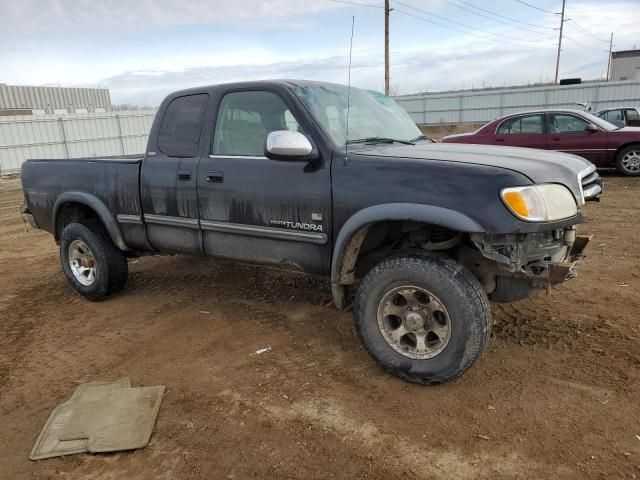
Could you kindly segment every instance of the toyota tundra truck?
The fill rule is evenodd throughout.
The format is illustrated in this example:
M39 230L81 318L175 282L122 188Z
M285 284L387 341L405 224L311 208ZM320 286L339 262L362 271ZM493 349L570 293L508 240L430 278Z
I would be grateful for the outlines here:
M127 286L128 258L149 254L182 254L275 266L329 278L336 308L353 308L356 329L367 351L384 369L403 379L424 384L446 383L460 376L480 358L488 344L492 322L489 300L510 303L573 278L589 238L576 234L576 226L584 222L583 205L602 194L602 182L593 165L578 156L523 148L433 143L391 98L375 92L321 82L284 80L223 84L170 93L159 108L144 155L31 161L23 163L24 219L34 227L49 231L59 246L62 269L73 290L90 300L101 300L122 291Z

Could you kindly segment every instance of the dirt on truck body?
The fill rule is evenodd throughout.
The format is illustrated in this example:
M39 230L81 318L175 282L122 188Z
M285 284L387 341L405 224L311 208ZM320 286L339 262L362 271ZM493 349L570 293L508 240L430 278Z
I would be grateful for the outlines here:
M494 326L488 355L458 381L431 389L409 384L381 372L360 344L349 313L332 309L329 283L290 273L177 256L145 257L130 262L130 291L103 303L89 303L70 289L60 271L59 251L47 232L26 230L19 213L22 196L19 180L0 180L0 447L3 451L0 472L1 479L187 478L191 479L240 478L434 478L539 478L582 479L640 478L640 327L640 225L632 220L640 216L640 185L633 180L608 176L603 201L585 206L590 222L579 227L580 234L596 234L578 277L546 294L513 304L491 304ZM116 379L128 375L136 385L168 385L150 445L143 450L109 455L80 455L31 463L27 456L49 412L82 382Z

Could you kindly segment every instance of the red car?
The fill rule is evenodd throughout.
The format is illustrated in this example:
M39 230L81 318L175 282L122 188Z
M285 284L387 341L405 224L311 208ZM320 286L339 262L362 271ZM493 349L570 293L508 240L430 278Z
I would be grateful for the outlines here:
M640 176L640 127L618 127L589 113L575 110L543 110L518 113L502 117L490 122L474 132L447 136L441 142L450 143L489 144L555 150L582 156L600 168L609 168L614 167L623 175Z

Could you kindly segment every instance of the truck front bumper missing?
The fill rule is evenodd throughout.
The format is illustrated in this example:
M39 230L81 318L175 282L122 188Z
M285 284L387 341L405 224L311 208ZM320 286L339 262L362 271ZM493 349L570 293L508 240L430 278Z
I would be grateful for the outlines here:
M592 235L577 235L569 253L567 260L563 262L554 265L550 268L549 277L549 282L552 284L558 284L573 278L577 275L577 269L584 256L584 251L592 239Z
M471 239L479 251L472 257L468 257L463 263L468 266L481 281L492 300L510 302L528 297L536 290L549 290L551 286L562 283L575 277L579 266L584 256L584 251L593 236L577 235L574 227L537 233L496 235L472 234Z

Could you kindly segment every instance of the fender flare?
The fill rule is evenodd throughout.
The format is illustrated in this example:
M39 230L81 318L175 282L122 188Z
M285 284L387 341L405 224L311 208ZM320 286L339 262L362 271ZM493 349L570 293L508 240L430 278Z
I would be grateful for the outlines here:
M334 302L339 309L344 308L344 289L340 282L340 278L345 251L355 235L365 227L380 221L412 221L428 223L444 227L461 232L474 233L482 233L486 230L473 219L457 211L432 205L407 203L390 203L372 206L360 210L351 216L342 226L337 237L333 252L331 266L331 287ZM360 241L365 240L363 235Z
M59 240L59 234L57 231L57 218L61 208L68 203L77 203L85 205L95 211L105 227L113 243L121 250L126 251L130 250L123 238L120 230L111 211L100 199L93 195L83 192L65 192L56 199L53 210L52 224L56 241Z

